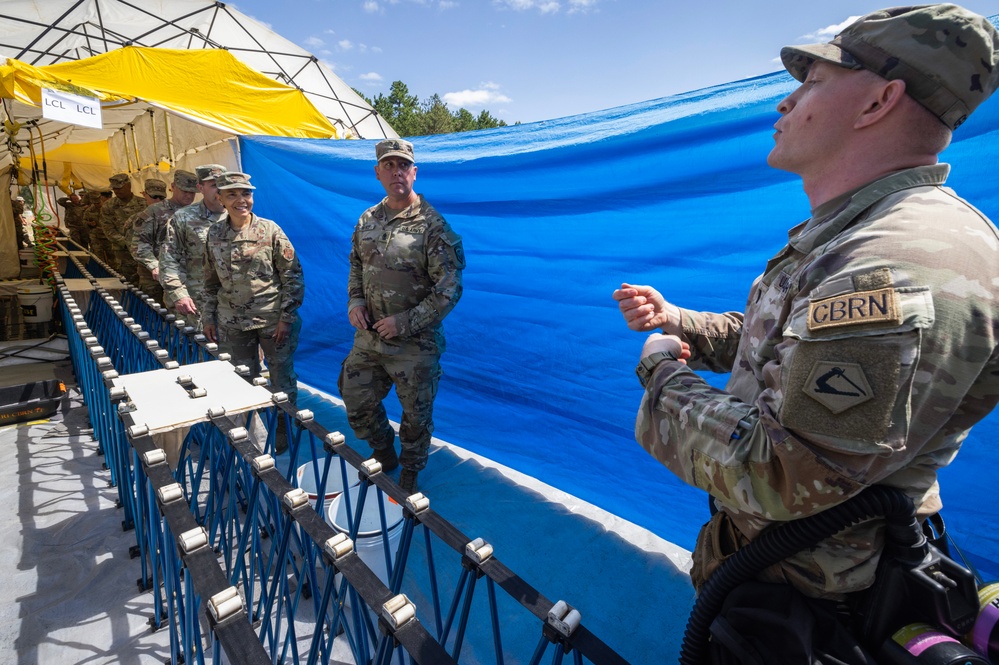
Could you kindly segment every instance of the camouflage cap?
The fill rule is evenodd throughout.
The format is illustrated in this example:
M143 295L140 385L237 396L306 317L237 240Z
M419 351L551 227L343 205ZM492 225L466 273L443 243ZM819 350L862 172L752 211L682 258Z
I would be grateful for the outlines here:
M379 142L376 146L376 160L380 162L383 159L389 157L400 157L415 163L413 146L410 142L400 139L387 139Z
M199 182L210 180L215 180L217 176L226 171L226 167L218 164L206 164L195 167L195 169Z
M128 174L124 173L113 174L109 179L109 183L112 188L116 188L121 187L129 183L130 181Z
M250 175L239 172L226 172L216 176L216 185L219 190L234 189L246 189L253 190L256 188L249 183Z
M167 193L167 185L163 180L157 179L147 179L144 184L144 191L151 196L161 196L165 197Z
M197 192L198 178L196 174L185 170L178 170L174 172L173 185L179 189L186 192Z
M954 4L935 4L884 9L866 15L849 25L829 43L783 47L780 56L785 67L798 81L804 81L809 67L817 60L852 69L867 69L889 80L902 79L906 84L906 92L952 129L958 127L999 86L999 69L997 61L999 50L999 34L987 19Z

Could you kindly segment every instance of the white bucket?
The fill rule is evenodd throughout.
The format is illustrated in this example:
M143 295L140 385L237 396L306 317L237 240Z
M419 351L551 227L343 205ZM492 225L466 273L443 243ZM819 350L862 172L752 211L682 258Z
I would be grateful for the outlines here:
M365 564L374 572L385 585L389 585L388 573L386 568L385 545L381 524L377 488L372 485L365 485L366 497L357 535L354 544L354 550ZM335 531L349 535L351 519L347 512L347 504L343 497L349 495L352 510L356 512L362 486L358 484L348 488L347 492L336 497L329 505L327 512L327 520ZM385 518L388 537L389 558L394 561L403 526L403 512L402 507L384 494Z
M40 284L31 284L17 289L17 295L21 308L24 321L30 323L39 323L51 321L52 317L53 291L49 286Z
M318 490L319 480L314 473L313 461L310 460L298 467L296 474L296 485L307 493L310 504L315 507L318 498ZM331 461L327 479L326 490L324 496L324 510L328 509L333 499L340 495L343 491L339 457ZM348 468L348 482L353 474L354 480L350 486L352 487L360 482L353 471ZM325 461L317 459L318 473L322 474Z
M40 271L35 262L35 249L21 249L19 252L19 259L20 277L27 278L37 277Z

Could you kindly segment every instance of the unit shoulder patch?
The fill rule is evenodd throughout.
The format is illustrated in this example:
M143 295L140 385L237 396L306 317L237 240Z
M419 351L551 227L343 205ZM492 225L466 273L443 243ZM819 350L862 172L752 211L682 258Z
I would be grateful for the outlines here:
M809 303L807 327L809 331L813 331L830 328L875 323L885 323L900 324L902 320L901 304L898 292L890 287L874 290L852 292L815 301Z
M874 393L860 365L855 363L821 361L815 363L802 388L806 394L827 408L835 415L852 407L872 399Z

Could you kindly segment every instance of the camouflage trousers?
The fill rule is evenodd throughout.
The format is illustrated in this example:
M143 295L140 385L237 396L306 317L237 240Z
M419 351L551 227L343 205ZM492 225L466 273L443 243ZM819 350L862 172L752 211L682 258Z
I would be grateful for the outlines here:
M345 406L348 422L357 437L366 441L375 450L384 450L394 446L395 433L389 423L383 403L393 385L403 410L399 433L401 448L400 463L406 468L418 471L425 467L433 430L433 406L441 373L439 354L420 353L397 355L389 355L355 348L343 362L338 385Z
M120 247L114 247L115 264L114 268L125 277L125 279L134 285L139 285L139 279L137 269L138 264L127 249Z
M245 331L235 328L229 328L219 325L217 329L220 351L230 353L232 364L249 366L252 378L259 376L261 372L259 349L263 350L270 376L271 391L276 392L285 392L293 404L297 402L297 375L294 369L293 357L298 345L301 322L299 317L293 325L289 338L281 347L277 346L273 339L276 325Z
M69 232L70 238L82 248L85 250L89 249L89 227L84 225L82 226L78 226L70 227Z
M91 231L90 238L90 250L99 259L108 265L114 267L114 256L113 249L110 242L106 236L102 233L98 235Z
M164 301L164 293L162 287L158 281L153 278L150 270L140 263L136 262L136 266L138 277L138 285L141 291L147 296L151 297L162 305Z

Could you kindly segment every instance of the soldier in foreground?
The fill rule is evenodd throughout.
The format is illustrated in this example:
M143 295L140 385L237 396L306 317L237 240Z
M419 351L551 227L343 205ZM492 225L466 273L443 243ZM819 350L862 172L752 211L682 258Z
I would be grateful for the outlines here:
M375 174L387 194L383 200L362 214L353 233L348 286L348 319L356 329L353 348L343 363L338 383L349 423L357 437L367 441L385 472L403 464L398 485L411 494L417 491L417 473L426 466L433 427L433 405L441 372L440 358L446 347L442 321L460 300L465 262L461 239L435 209L413 189L417 171L412 143L392 138L377 144ZM393 385L403 408L399 434L402 453L398 456L394 447L395 434L382 403Z
M811 218L790 230L788 245L776 255L750 289L745 312L718 314L677 308L650 286L624 284L612 294L631 330L662 330L646 340L637 370L645 391L635 428L639 444L686 482L708 492L717 511L700 532L693 556L692 581L699 590L725 560L774 524L817 514L879 484L904 490L923 519L942 508L937 472L954 458L969 429L992 410L999 397L999 234L988 218L944 186L950 167L937 161L954 131L999 85L999 35L988 20L951 4L886 9L860 18L827 44L785 47L780 54L785 67L802 85L780 102L769 165L799 175L811 205ZM800 594L814 612L848 613L873 582L884 540L884 521L872 520L853 526L768 568L758 581ZM710 387L693 369L732 372L725 392ZM822 662L869 662L843 654ZM780 643L768 632L761 639Z
M202 321L205 338L219 344L222 350L231 354L232 364L249 366L252 377L259 376L261 371L258 348L263 350L269 372L272 391L286 393L293 404L297 402L297 379L293 359L298 343L301 319L297 312L304 299L304 275L293 245L276 223L253 214L253 186L247 173L228 172L216 176L215 182L227 214L208 229L205 258L205 302ZM287 446L287 433L279 429L276 452L281 453Z

